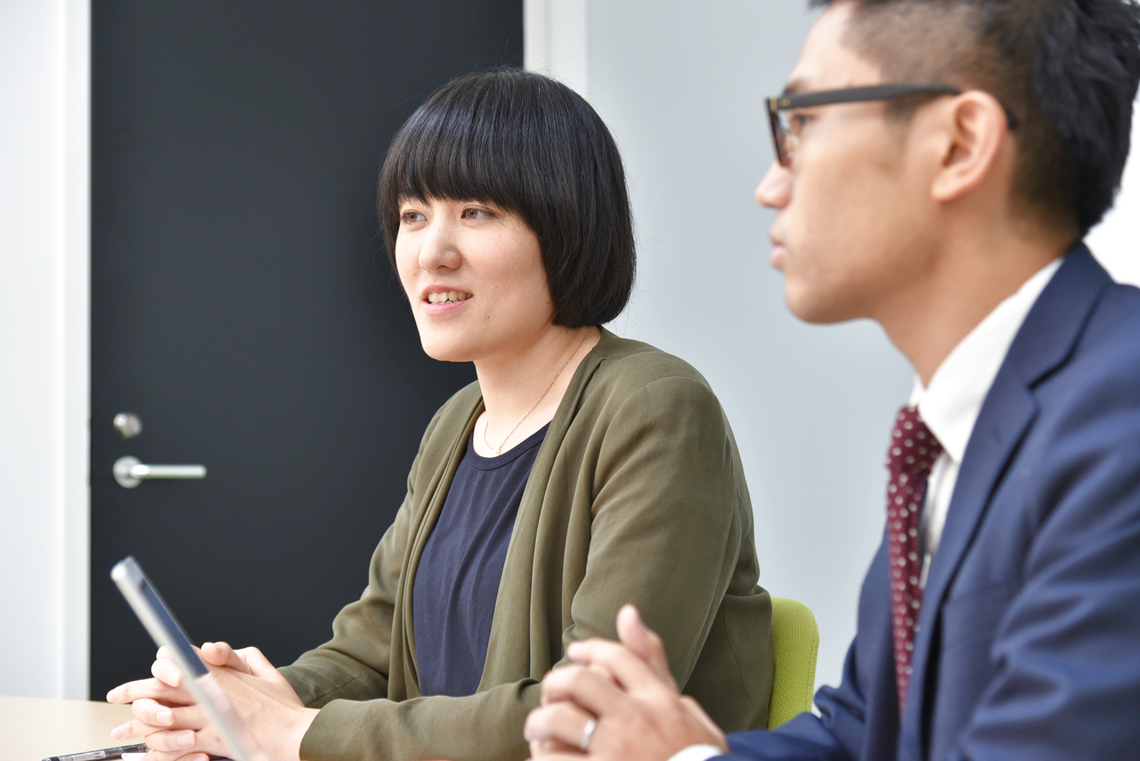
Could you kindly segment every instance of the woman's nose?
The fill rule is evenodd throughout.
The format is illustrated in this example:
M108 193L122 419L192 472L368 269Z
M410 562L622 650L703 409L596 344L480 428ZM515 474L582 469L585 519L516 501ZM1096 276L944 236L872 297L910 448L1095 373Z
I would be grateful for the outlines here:
M452 226L443 221L434 221L429 226L422 240L418 259L420 267L426 271L434 271L440 269L454 269L459 265L460 255Z
M788 203L791 193L791 174L788 169L782 166L778 162L774 162L755 190L755 198L760 205L771 208L780 209Z

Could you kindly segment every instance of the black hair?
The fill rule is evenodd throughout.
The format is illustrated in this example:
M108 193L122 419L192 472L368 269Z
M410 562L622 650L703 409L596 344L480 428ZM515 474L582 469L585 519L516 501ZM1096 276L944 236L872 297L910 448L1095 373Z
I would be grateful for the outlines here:
M978 88L990 93L1015 115L1018 152L1012 197L1045 224L1066 229L1081 238L1102 219L1115 200L1130 147L1132 109L1140 76L1140 10L1136 0L852 0L855 9L846 37L855 50L880 66L888 81L938 82L962 89ZM828 6L839 0L811 0L811 7Z
M538 237L555 312L553 323L571 328L600 325L617 317L630 298L635 270L634 238L630 207L620 153L609 131L590 105L567 86L538 74L505 68L459 77L435 92L407 121L394 138L381 171L377 205L382 230L393 267L401 199L443 199L488 202L520 216Z

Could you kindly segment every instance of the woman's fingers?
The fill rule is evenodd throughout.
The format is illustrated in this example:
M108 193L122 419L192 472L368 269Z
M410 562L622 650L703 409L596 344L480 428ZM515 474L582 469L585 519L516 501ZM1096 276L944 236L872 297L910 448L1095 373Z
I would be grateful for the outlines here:
M165 728L151 725L136 718L110 730L110 735L113 740L124 742L134 740L138 738L147 738L148 746L150 745L150 737L158 733L167 732Z
M205 753L197 752L192 750L188 752L184 750L168 751L150 750L145 757L145 761L211 761L210 756Z
M171 709L171 717L161 716L163 707L135 703L136 718L112 731L112 738L121 742L144 736L148 749L147 761L188 761L198 755L204 760L210 755L225 755L227 750L217 733L205 724L205 716L194 707ZM165 720L171 723L167 726L155 726L149 722Z
M252 673L244 657L244 652L248 649L236 650L225 642L210 642L202 644L201 653L204 661L211 666L228 668L239 672L248 674Z
M180 731L157 731L146 736L147 747L152 751L163 751L175 753L176 756L196 752L194 747L197 743L197 733L191 730L184 730Z
M306 708L291 686L257 648L235 650L226 643L207 643L199 653L237 711L245 717L255 735L261 727L270 758L295 757L302 738L318 711ZM161 650L152 668L155 678L128 683L113 689L107 698L113 702L133 703L134 719L112 731L116 741L145 736L149 747L147 761L187 761L198 755L225 756L228 752L221 737L185 690L187 686L171 687L169 670L174 667L169 651Z
M193 730L199 730L206 726L207 720L204 712L197 706L168 706L151 700L141 699L134 702L132 706L132 712L136 719L149 726L174 730L188 729Z
M129 703L142 699L149 699L164 703L185 705L193 703L193 699L184 687L171 687L164 681L157 678L150 678L126 683L111 690L107 696L107 701L111 703Z
M132 720L112 730L111 735L116 741L143 736L148 737L148 743L153 747L157 747L149 742L149 738L156 733L170 734L185 731L196 732L206 726L205 714L197 706L171 707L149 699L139 699L132 704Z
M153 727L169 727L175 724L173 708L153 700L144 698L136 700L132 705L132 713L140 722Z
M205 751L197 746L198 742L192 742L189 746L179 747L175 741L173 745L166 738L162 738L156 735L147 736L148 752L143 761L211 761L212 755L216 756L216 752L212 754Z
M181 686L182 682L182 673L174 661L166 657L159 657L152 663L151 672L153 677L171 688L177 688Z
M275 667L257 647L248 647L238 651L240 659L245 666L246 672L256 677L276 680L280 676Z

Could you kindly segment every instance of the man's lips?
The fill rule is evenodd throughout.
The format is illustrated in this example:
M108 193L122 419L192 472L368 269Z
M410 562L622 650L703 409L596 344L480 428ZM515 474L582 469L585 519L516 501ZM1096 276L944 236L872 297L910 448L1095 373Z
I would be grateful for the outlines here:
M771 238L772 249L769 258L771 266L777 269L781 269L786 259L787 251L786 245L781 241L775 238Z

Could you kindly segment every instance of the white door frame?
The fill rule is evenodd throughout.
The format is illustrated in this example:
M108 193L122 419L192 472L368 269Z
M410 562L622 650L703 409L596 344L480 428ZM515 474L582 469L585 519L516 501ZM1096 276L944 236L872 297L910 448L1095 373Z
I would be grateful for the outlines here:
M4 610L5 626L0 628L0 694L85 699L88 693L89 635L89 358L90 282L90 0L0 0L0 89L10 98L0 128L0 369L0 609Z

